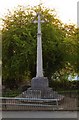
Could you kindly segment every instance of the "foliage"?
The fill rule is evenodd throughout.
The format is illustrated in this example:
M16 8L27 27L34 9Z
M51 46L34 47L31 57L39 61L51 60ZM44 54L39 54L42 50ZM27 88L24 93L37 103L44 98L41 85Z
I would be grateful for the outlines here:
M2 50L3 64L2 68L3 74L3 84L12 89L14 87L18 88L21 84L25 83L26 80L30 79L36 75L36 50L37 28L37 24L32 23L37 11L39 11L39 7L38 6L33 8L25 8L21 6L19 6L15 11L11 13L9 10L9 12L5 17L3 20L4 22L2 32L2 38L3 36L2 45ZM42 24L42 34L43 54L43 61L44 75L51 79L53 73L57 72L55 71L59 71L64 67L66 63L71 63L71 66L73 66L73 63L77 63L71 61L75 61L74 56L76 56L75 52L76 48L75 31L75 26L73 25L65 25L57 18L54 10L50 10L45 8L41 6L42 19L45 19L46 22Z
M61 81L63 80L57 81L58 80L54 81L51 81L51 85L53 89L53 90L57 91L55 90L60 91L65 91L63 92L68 91L66 92L71 91L77 91L78 89L78 87L79 81L73 80L75 81L67 81L69 80L63 81L65 80Z
M21 95L21 91L18 89L16 89L12 90L8 89L5 91L3 91L2 96L5 97L15 97L19 95L20 93Z

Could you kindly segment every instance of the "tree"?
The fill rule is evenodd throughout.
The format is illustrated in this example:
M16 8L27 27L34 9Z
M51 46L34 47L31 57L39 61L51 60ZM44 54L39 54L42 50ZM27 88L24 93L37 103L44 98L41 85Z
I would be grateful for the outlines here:
M21 6L19 6L13 13L9 12L8 15L6 15L4 19L3 18L4 23L2 31L3 40L2 41L2 46L3 68L2 67L3 73L3 84L11 88L15 86L18 87L19 87L19 85L23 84L24 81L29 78L30 79L35 76L36 70L36 50L37 28L37 24L33 24L32 21L34 18L36 13L39 9L39 7L38 6L33 8L25 8ZM63 23L56 17L54 9L53 11L45 8L41 6L41 12L44 17L46 22L42 24L42 35L43 53L44 75L51 79L52 75L54 72L63 68L68 59L66 61L66 55L68 55L71 51L72 50L69 51L68 43L70 47L72 45L70 41L69 31L66 35L66 26L64 30ZM73 35L70 32L71 36Z
M73 66L74 66L76 72L77 57L77 44L78 46L77 42L78 44L77 39L76 30L77 30L76 26L74 24L72 25L71 23L70 25L66 25L65 24L64 29L66 33L66 36L64 40L67 51L66 49L66 61L67 61Z
M79 77L79 27L78 27L75 32L76 40L76 64L75 65L76 71Z

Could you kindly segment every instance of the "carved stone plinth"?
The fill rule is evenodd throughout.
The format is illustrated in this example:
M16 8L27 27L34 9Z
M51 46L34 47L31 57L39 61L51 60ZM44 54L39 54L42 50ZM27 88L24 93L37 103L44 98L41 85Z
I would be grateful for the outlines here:
M27 93L28 97L35 98L55 98L54 93L54 91L52 90L53 89L48 86L48 81L47 77L34 77L31 82L31 86L32 87L28 88Z
M31 82L31 89L42 89L40 90L45 89L48 87L48 81L47 77L34 77Z

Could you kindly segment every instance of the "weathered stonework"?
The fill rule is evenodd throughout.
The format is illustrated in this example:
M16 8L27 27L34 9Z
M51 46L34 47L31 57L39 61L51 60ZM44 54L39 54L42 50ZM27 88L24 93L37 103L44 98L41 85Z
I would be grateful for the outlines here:
M57 98L57 96L56 92L52 90L53 89L48 86L48 81L47 77L34 77L31 82L31 87L27 89L29 90L26 91L26 96L33 98L50 98L48 99L53 98Z
M48 86L48 81L47 77L34 77L31 82L31 88L34 89L46 89Z
M58 92L53 91L52 88L49 87L49 85L47 77L43 77L43 67L42 52L42 43L41 34L42 36L41 29L41 22L45 22L43 21L41 21L41 16L40 12L36 14L38 15L37 16L38 20L36 21L34 21L34 23L38 23L37 38L37 60L36 73L36 77L32 78L31 82L31 86L30 89L29 87L27 91L23 92L23 97L32 98L44 98L47 99L45 98L50 99L57 99L59 97L57 93Z

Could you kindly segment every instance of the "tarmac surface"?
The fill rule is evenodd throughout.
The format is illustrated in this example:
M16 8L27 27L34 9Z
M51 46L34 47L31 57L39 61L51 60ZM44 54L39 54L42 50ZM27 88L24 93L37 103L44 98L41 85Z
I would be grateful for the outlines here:
M78 112L76 111L3 111L2 114L2 118L78 118Z

